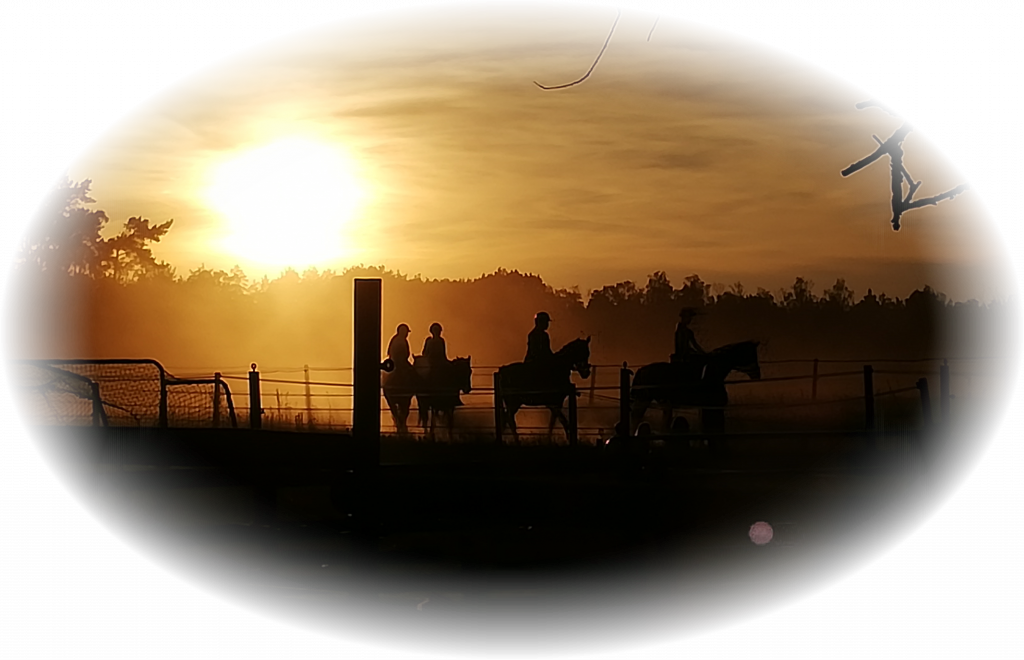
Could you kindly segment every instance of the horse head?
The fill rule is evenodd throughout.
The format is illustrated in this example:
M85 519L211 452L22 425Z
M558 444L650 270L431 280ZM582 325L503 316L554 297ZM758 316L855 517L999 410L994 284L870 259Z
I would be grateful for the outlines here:
M757 350L759 342L755 341L745 341L733 345L733 349L731 353L732 367L733 369L742 373L755 380L760 379L761 375L759 366Z
M760 379L760 367L758 362L757 349L759 342L755 341L746 341L727 345L717 348L709 354L705 375L705 379L712 382L725 379L731 371L738 371L753 379Z
M589 378L591 366L589 362L590 351L589 347L591 339L589 336L585 339L576 339L568 343L564 346L555 354L556 358L560 360L571 369L579 373L582 378Z
M451 362L452 371L454 383L462 393L469 393L472 389L472 377L471 356L463 358L459 357L454 358Z

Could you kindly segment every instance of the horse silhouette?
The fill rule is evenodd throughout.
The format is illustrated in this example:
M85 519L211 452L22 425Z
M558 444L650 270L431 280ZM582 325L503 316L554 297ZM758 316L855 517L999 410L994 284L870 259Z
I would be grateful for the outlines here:
M433 436L437 415L445 417L450 434L454 427L454 409L462 403L460 394L471 392L471 357L456 358L429 371L423 356L414 356L413 368L397 370L385 376L382 383L382 389L398 431L402 435L408 434L408 418L412 405L412 399L416 397L421 427Z
M723 346L708 353L704 358L704 364L659 362L640 367L637 371L631 387L631 428L636 428L640 423L647 408L658 403L664 411L666 428L670 425L673 408L684 406L706 407L701 409L701 420L704 431L724 432L724 407L729 400L724 383L727 376L734 370L745 374L754 379L760 379L760 369L757 356L758 341L746 341Z
M423 389L422 378L415 369L408 367L398 367L393 371L382 376L382 390L399 434L404 435L408 434L407 420L410 413L412 400L418 390Z
M583 379L590 376L589 351L590 337L571 341L553 354L550 360L542 362L519 362L501 366L498 371L498 382L504 423L499 433L503 432L505 423L510 429L516 442L518 442L518 432L515 420L516 413L522 406L541 406L549 408L551 412L548 435L552 433L556 419L560 421L568 436L569 423L562 411L571 383L571 371L577 371Z
M419 380L420 386L415 395L418 403L420 425L433 436L438 415L444 416L450 437L454 428L454 412L456 407L462 405L460 394L472 391L472 376L471 357L458 357L436 367L431 371L425 371L425 358L417 355L414 359L414 368L423 375Z

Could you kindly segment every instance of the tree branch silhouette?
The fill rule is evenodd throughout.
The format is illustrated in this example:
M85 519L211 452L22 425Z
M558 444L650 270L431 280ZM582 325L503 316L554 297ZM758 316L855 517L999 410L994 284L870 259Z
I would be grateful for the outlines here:
M618 24L618 19L623 17L623 7L615 7L615 21L611 25L611 29L608 33L608 37L604 40L604 44L601 48L601 52L597 53L597 58L591 66L589 71L579 80L563 85L556 85L553 87L546 87L535 80L533 83L542 89L563 89L574 85L578 85L589 78L597 66L597 62L601 61L601 57L604 53L604 49L608 47L608 44L611 40L611 35L615 33L615 28Z
M608 37L604 41L604 45L591 66L589 71L582 78L563 85L556 85L552 87L546 87L535 80L533 83L542 89L563 89L577 85L588 79L597 66L597 62L601 61L601 57L611 40L611 35L615 33L615 28L618 24L618 19L623 17L623 7L615 7L615 21L611 25L611 29L608 33ZM662 14L658 14L654 21L654 25L650 27L650 32L647 36L647 41L650 41L650 36L654 34L654 30L657 26L657 21L662 19Z
M891 173L892 217L891 221L894 231L899 231L901 217L907 211L930 205L936 205L942 201L954 198L969 188L968 184L961 184L952 189L934 196L915 200L914 196L924 181L915 181L903 163L904 153L902 143L912 129L909 123L905 122L888 139L883 141L875 135L871 135L879 147L875 151L841 171L843 177L851 175L871 164L883 156L889 156ZM891 110L874 100L870 100L855 104L858 109L877 107L890 114L896 116ZM904 182L908 191L904 194Z

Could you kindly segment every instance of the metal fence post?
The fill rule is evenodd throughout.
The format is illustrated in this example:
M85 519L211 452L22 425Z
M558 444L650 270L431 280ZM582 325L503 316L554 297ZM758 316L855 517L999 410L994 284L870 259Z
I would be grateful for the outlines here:
M873 382L873 369L871 365L866 365L863 367L864 381L865 421L865 427L867 431L875 431L875 404Z
M220 372L215 372L214 376L213 397L213 428L219 428L220 424L220 390L222 383Z
M949 421L950 411L950 375L949 371L948 360L943 360L943 365L940 366L940 394L939 398L940 414L941 421L943 425L947 425Z
M158 424L160 428L168 428L168 405L167 382L165 373L161 367L160 372L160 393L158 413Z
M812 385L812 389L811 396L812 400L817 400L818 378L818 373L819 361L816 357L813 362Z
M306 422L308 430L312 430L314 423L312 409L312 402L310 384L310 376L309 367L307 363L304 367L305 395L306 411Z
M921 406L923 422L923 426L927 428L931 424L932 418L928 383L927 378L922 377L917 381L916 386L920 393Z
M628 436L630 424L630 379L632 372L628 368L627 362L623 362L620 371L619 396L620 402L619 419L624 431Z
M249 375L249 423L251 429L260 429L262 426L262 417L263 413L261 401L260 376L256 363L252 363Z

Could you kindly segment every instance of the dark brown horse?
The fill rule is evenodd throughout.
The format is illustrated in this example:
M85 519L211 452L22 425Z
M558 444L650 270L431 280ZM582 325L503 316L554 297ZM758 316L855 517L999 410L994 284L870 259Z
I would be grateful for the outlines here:
M677 407L690 406L701 407L702 426L707 430L719 432L724 430L724 406L729 402L724 382L733 370L746 374L753 379L760 379L760 370L757 353L758 341L747 341L719 347L707 355L702 364L667 362L649 364L638 369L631 387L631 431L639 425L647 408L653 404L659 404L665 412L666 428L671 420L672 410Z
M518 432L515 421L516 414L522 406L541 406L549 408L551 412L548 435L552 433L556 419L560 421L568 437L570 424L561 410L570 390L572 371L576 371L583 378L590 377L589 338L572 340L554 354L549 362L540 363L522 362L505 365L498 369L498 380L503 421L511 430L514 440L518 443Z

